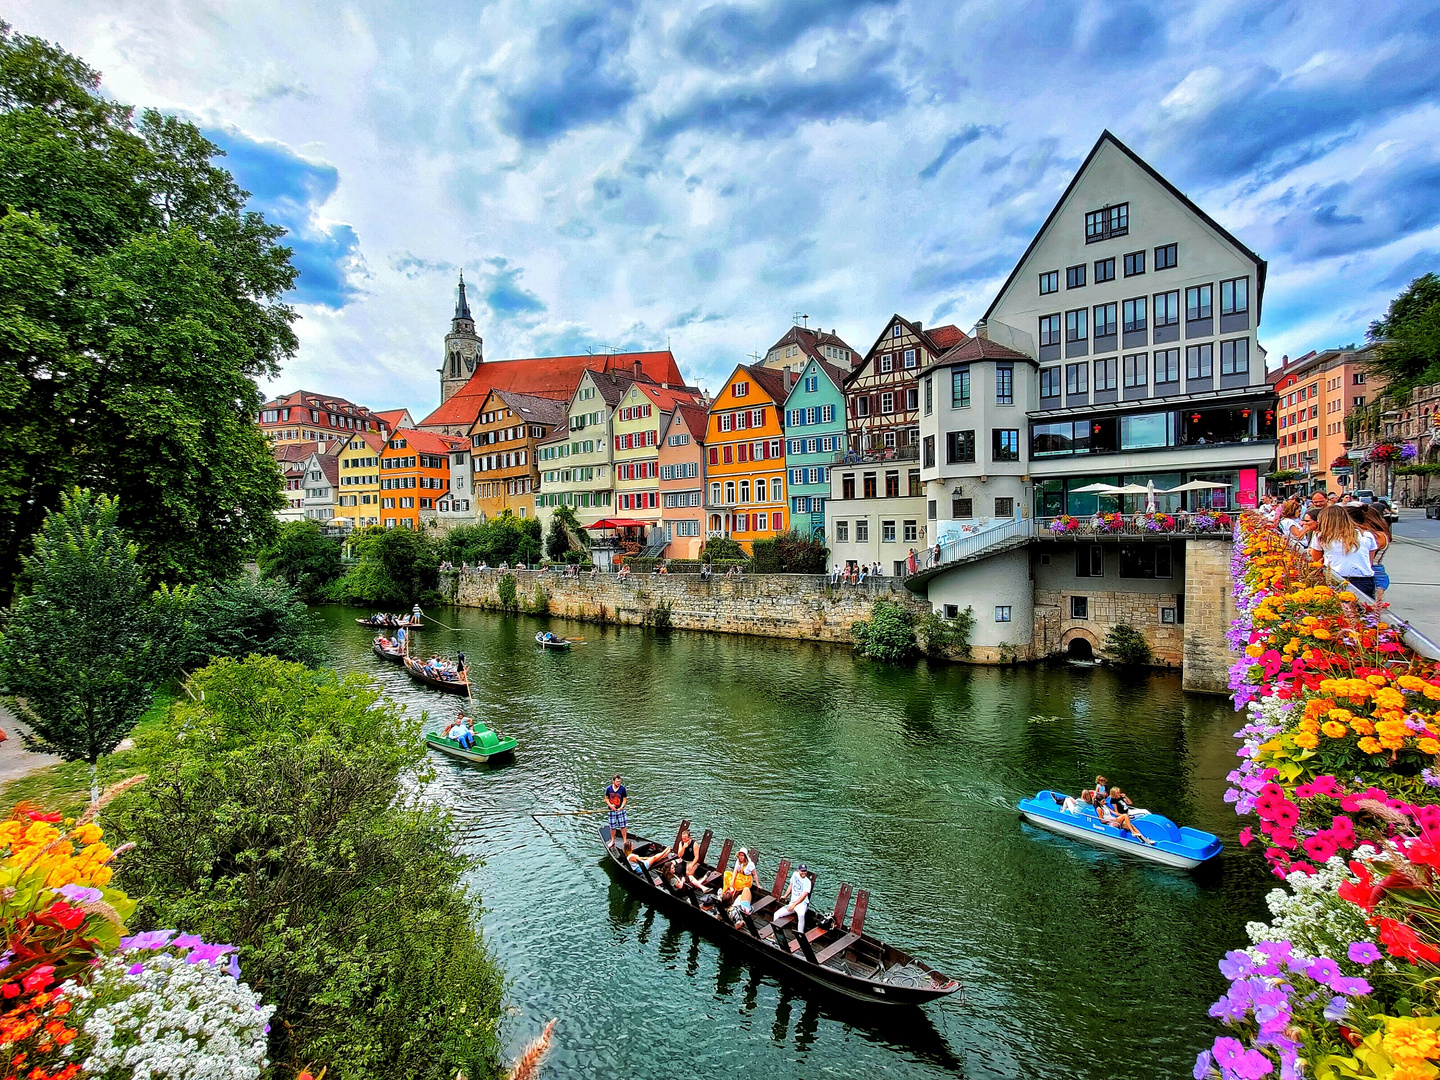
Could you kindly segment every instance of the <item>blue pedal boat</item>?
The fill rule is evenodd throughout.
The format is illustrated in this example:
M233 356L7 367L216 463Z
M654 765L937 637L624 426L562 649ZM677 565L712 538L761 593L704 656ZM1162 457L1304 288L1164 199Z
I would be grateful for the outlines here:
M1156 842L1152 845L1146 844L1126 831L1101 822L1093 807L1083 806L1079 812L1065 812L1052 796L1064 798L1063 794L1041 789L1034 797L1021 800L1017 807L1025 821L1068 837L1174 868L1193 869L1212 859L1220 853L1222 846L1216 835L1186 827L1180 827L1168 818L1152 813L1132 817L1132 822L1142 835Z

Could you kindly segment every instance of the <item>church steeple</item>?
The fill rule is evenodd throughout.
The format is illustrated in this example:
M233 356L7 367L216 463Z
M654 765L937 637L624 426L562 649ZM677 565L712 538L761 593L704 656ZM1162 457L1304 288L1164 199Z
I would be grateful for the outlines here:
M466 384L478 364L483 363L483 340L476 334L475 325L468 302L462 269L459 279L456 304L450 333L445 336L445 356L444 365L439 371L441 378L441 403Z

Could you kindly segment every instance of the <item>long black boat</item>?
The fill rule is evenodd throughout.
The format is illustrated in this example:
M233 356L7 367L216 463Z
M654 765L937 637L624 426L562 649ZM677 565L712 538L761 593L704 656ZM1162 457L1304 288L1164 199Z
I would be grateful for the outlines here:
M393 648L386 648L378 638L372 644L373 651L381 658L395 663L403 663L406 655L403 647Z
M468 694L468 675L465 671L458 673L456 679L446 679L435 676L426 671L422 663L411 657L403 657L403 664L411 677L436 689L456 694Z
M779 864L773 888L767 891L757 881L751 888L751 913L742 916L738 927L717 907L702 907L693 892L678 895L665 885L657 869L638 873L628 865L619 839L611 845L611 830L607 824L599 828L599 837L608 854L607 865L623 884L647 902L673 916L685 918L723 943L740 945L791 974L847 997L877 1004L918 1005L956 992L960 984L897 948L863 934L869 893L862 889L855 893L855 908L848 925L844 924L852 890L849 884L841 884L833 913L818 916L804 935L797 934L793 918L777 926L773 920L790 866L787 860ZM712 866L704 861L713 835L708 829L698 844L702 868L717 884L723 877L732 849L732 840L725 840L717 863ZM630 834L635 853L643 857L659 853L664 845Z
M356 624L363 627L378 629L399 629L418 630L423 629L423 621L409 616L401 618L387 615L383 616L373 616L355 619Z

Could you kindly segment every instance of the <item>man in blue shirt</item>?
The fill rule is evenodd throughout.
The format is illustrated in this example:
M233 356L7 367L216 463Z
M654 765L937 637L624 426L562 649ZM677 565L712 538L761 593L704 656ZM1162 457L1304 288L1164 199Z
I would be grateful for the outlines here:
M612 833L610 843L615 844L615 831L619 831L622 843L628 841L628 821L627 817L628 795L620 774L616 774L604 793L609 812L609 826Z

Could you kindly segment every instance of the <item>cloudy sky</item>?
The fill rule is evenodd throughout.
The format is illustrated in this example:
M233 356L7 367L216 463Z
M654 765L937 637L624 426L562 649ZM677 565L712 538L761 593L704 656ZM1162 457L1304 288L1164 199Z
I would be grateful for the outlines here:
M662 4L638 0L338 3L315 0L11 0L4 15L19 31L54 39L101 70L108 94L192 117L220 146L255 206L286 227L302 274L295 296L302 348L278 385L338 393L380 408L407 405L419 416L433 407L456 275L463 266L489 358L671 346L686 374L713 389L734 363L779 337L797 311L865 350L891 313L971 327L1101 131L1107 126L1270 263L1262 338L1272 357L1352 342L1410 278L1440 266L1440 5L1418 1L1055 3L1044 0L796 0Z

